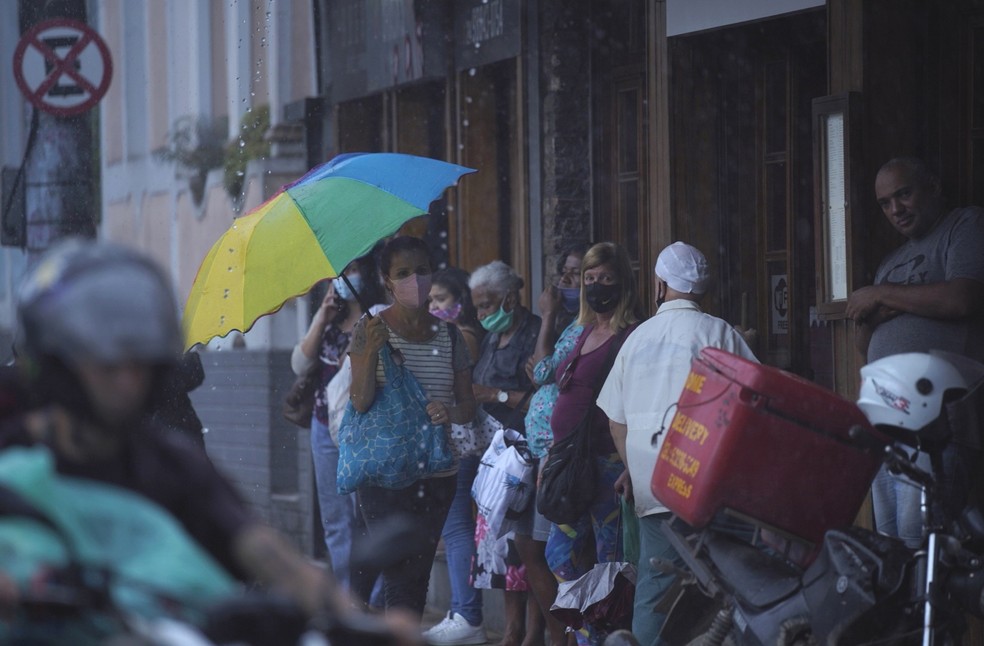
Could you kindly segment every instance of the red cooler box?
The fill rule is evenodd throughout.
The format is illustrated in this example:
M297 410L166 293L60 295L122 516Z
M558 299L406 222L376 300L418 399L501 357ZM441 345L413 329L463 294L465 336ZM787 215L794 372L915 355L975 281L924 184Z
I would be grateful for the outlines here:
M849 444L848 433L854 424L871 428L858 406L813 383L776 368L756 364L722 350L706 347L694 361L656 463L651 485L654 495L687 523L698 528L707 524L718 511L731 510L765 525L817 544L829 528L851 525L854 520L881 460L877 455L866 453Z

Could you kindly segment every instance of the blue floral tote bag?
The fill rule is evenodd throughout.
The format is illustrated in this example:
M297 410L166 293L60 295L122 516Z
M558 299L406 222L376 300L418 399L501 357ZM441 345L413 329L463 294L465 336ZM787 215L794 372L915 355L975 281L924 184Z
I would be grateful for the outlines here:
M426 410L427 399L420 384L411 371L394 363L389 346L384 346L380 352L387 382L377 391L375 400L368 411L360 414L349 401L339 429L339 459L337 475L338 494L350 493L362 486L375 486L393 489L404 488L424 476L453 468L455 461L444 426L432 424Z

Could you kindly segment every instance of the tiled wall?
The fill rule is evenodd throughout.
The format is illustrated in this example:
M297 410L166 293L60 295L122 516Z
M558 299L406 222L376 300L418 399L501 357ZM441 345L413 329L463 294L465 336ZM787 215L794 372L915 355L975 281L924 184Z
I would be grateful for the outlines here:
M230 478L258 516L284 533L307 555L320 554L320 531L315 542L314 491L308 432L289 423L281 416L281 400L293 380L287 351L202 351L205 382L191 394L193 405L207 430L205 435L207 451L218 470Z

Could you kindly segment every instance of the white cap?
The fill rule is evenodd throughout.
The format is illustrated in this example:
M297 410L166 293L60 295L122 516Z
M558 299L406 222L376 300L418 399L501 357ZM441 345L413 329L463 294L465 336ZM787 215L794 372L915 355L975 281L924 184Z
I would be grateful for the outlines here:
M685 293L703 294L706 290L710 277L706 258L699 250L690 245L677 241L663 249L657 259L655 266L655 272L658 277L667 283L669 287L678 292Z

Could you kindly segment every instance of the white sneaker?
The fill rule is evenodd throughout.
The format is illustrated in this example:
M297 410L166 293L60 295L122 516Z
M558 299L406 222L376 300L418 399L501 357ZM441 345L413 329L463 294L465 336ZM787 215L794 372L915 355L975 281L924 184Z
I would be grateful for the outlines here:
M432 646L462 646L484 644L488 641L482 626L473 626L463 617L459 613L450 613L441 622L423 633L425 641Z

